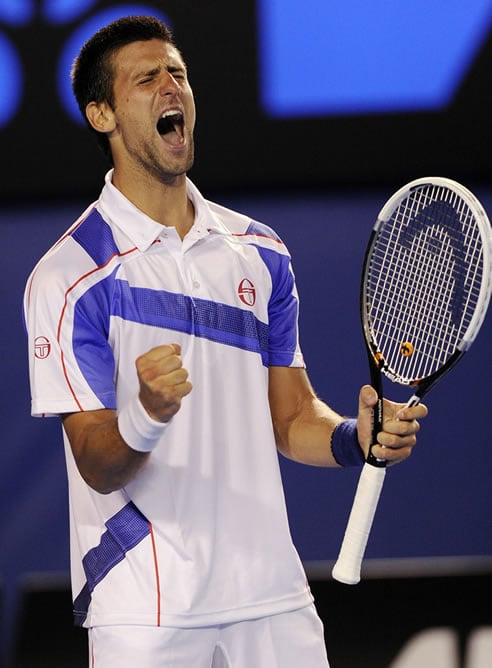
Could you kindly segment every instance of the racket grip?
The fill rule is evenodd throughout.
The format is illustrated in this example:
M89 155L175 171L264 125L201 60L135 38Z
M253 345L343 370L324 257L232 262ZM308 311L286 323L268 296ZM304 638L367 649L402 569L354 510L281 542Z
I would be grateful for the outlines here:
M386 472L386 468L365 463L361 473L354 500L339 555L332 571L333 578L345 584L357 584L360 580L361 565L376 509L381 492Z

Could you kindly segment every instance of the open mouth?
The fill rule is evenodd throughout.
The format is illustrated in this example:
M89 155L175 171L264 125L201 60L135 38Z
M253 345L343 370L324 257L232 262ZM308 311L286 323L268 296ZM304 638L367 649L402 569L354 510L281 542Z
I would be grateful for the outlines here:
M178 110L167 110L157 122L157 130L161 136L165 136L166 140L175 145L182 143L184 136L184 120L183 113Z

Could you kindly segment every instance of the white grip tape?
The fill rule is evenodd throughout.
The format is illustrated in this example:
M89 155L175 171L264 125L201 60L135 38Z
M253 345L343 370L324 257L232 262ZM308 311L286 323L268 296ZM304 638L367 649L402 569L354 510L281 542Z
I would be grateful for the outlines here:
M361 473L354 500L339 555L332 572L334 579L347 584L357 584L360 580L360 570L366 546L386 473L386 467L378 467L365 463Z

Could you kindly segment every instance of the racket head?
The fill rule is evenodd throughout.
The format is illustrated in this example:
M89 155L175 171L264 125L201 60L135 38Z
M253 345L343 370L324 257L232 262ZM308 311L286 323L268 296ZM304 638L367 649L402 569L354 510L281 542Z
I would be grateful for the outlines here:
M492 229L484 208L472 192L457 182L443 177L425 177L410 182L398 190L383 206L374 225L365 256L361 281L361 319L373 380L381 373L394 382L417 387L416 395L421 396L458 361L474 340L485 318L492 290Z

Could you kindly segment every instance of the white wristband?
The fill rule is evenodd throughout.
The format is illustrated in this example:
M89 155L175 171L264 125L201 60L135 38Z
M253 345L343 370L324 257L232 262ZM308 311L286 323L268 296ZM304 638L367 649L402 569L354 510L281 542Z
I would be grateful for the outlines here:
M160 422L155 420L150 417L140 401L137 394L124 407L119 413L117 419L120 435L130 448L140 452L151 452L156 446L159 439L164 432L168 425L168 422Z

